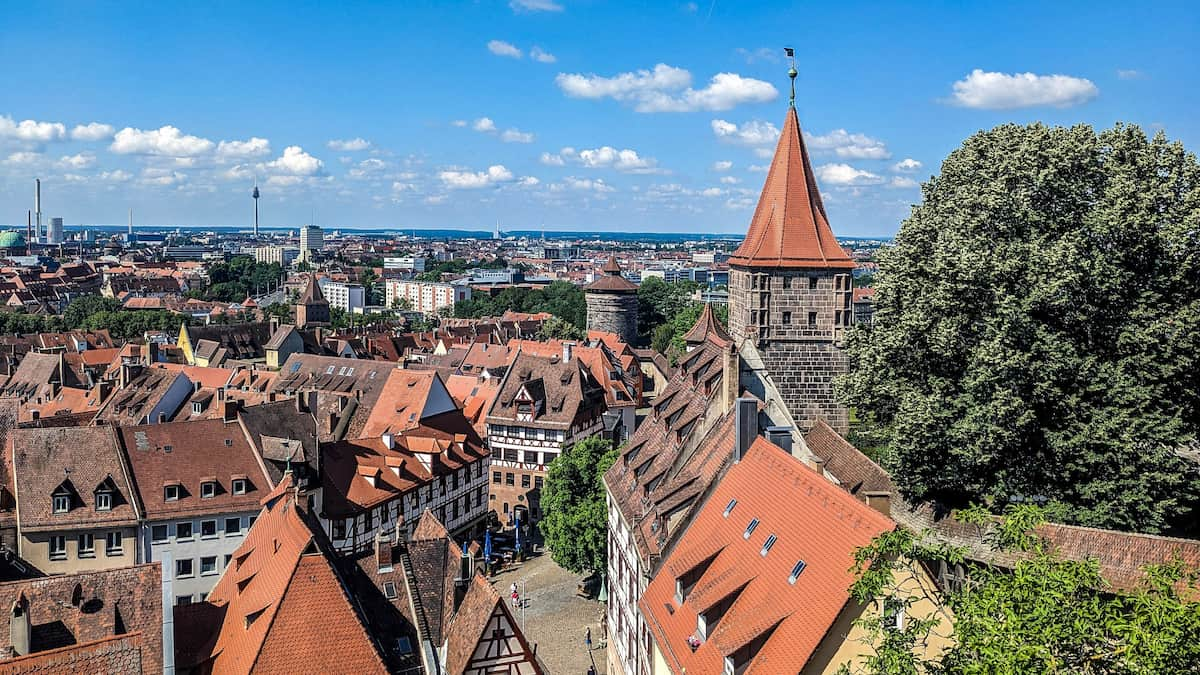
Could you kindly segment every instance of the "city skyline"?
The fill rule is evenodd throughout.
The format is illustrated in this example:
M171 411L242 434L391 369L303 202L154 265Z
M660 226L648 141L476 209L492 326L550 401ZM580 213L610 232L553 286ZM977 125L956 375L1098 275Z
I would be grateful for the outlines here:
M920 197L919 186L970 133L1006 122L1108 126L1125 120L1194 148L1199 128L1186 112L1195 108L1195 57L1186 45L1198 19L1184 4L1158 6L1153 24L1128 22L1127 8L1115 4L991 9L817 8L781 4L752 8L712 3L671 3L647 9L542 0L517 0L444 7L321 9L268 5L251 12L178 7L138 9L66 3L36 7L35 17L8 7L0 12L6 26L53 26L53 32L5 30L0 56L24 66L0 72L0 85L12 95L0 110L0 221L23 228L25 211L32 208L34 176L43 179L43 218L64 217L67 224L122 224L130 207L140 222L168 225L251 227L253 183L260 183L263 228L294 228L313 220L328 229L431 229L510 230L740 233L750 218L789 98L783 45L797 49L797 107L834 230L840 236L890 236Z

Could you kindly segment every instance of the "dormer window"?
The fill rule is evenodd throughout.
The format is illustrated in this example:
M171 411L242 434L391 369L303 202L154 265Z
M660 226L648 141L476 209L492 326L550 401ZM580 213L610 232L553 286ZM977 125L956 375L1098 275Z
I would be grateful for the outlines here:
M177 484L172 484L164 486L164 501L171 502L180 500L180 486Z
M198 401L192 403L192 413L197 415L203 413L203 404Z
M216 494L216 481L205 481L201 483L201 498L206 499L213 498Z
M53 496L53 513L67 513L70 509L70 496L66 494L57 494Z
M242 478L238 478L232 480L232 493L236 495L241 495L247 493L247 480Z
M100 491L95 494L95 507L97 511L107 511L112 509L112 493L107 491Z

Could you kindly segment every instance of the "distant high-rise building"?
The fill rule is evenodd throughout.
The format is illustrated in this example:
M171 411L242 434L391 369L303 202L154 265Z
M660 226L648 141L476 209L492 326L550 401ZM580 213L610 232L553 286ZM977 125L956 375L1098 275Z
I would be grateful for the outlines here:
M312 260L314 256L323 246L323 229L314 225L309 225L301 228L300 233L300 254L301 260L306 261Z
M46 233L46 243L51 245L60 244L64 242L63 222L63 218L59 217L54 217L48 222Z
M257 247L253 249L256 262L269 264L276 263L284 267L291 265L296 260L299 255L299 250L293 247L269 246Z

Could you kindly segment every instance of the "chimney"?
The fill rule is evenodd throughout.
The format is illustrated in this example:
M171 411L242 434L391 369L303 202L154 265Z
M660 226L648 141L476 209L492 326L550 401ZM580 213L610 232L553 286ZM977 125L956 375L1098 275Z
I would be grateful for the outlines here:
M272 336L278 331L280 326L280 322L279 318L275 316L271 316L269 320L269 331Z
M735 347L730 346L723 353L722 402L721 412L727 411L733 406L741 390L740 385L740 355Z
M464 545L461 550L459 565L459 572L455 580L454 599L454 611L457 612L466 594L474 574L474 561L468 548Z
M768 440L791 454L793 446L792 443L792 427L788 426L768 426L765 435Z
M157 342L152 341L147 343L146 348L146 357L147 365L151 365L158 362L159 358L159 346Z
M734 461L739 462L743 458L758 434L758 400L753 398L737 398L735 412L735 432Z
M375 539L375 551L377 563L377 570L381 573L393 571L393 549L390 537L388 535L386 530L381 530L377 535Z
M31 628L31 621L29 615L29 601L22 592L12 606L10 617L10 642L13 656L21 656L30 654Z
M569 363L572 359L575 342L571 341L562 341L562 361L565 363Z
M890 505L891 492L883 491L873 491L864 493L865 498L867 505L884 515L891 518Z
M231 422L237 420L240 407L240 402L233 399L225 399L221 404L222 419L226 422Z

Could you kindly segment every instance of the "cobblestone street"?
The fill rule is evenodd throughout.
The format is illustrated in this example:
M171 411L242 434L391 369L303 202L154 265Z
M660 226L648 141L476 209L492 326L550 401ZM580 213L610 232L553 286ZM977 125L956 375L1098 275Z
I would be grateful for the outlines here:
M529 642L537 644L537 653L552 675L585 675L594 661L597 673L605 673L605 651L602 639L603 603L578 596L577 587L583 576L563 570L555 564L548 553L543 553L537 557L503 571L491 581L504 598L509 598L511 584L516 583L519 592L524 581L522 600L524 615L524 632ZM584 643L586 627L591 627L593 650L589 655ZM513 610L519 624L522 619L522 608Z

